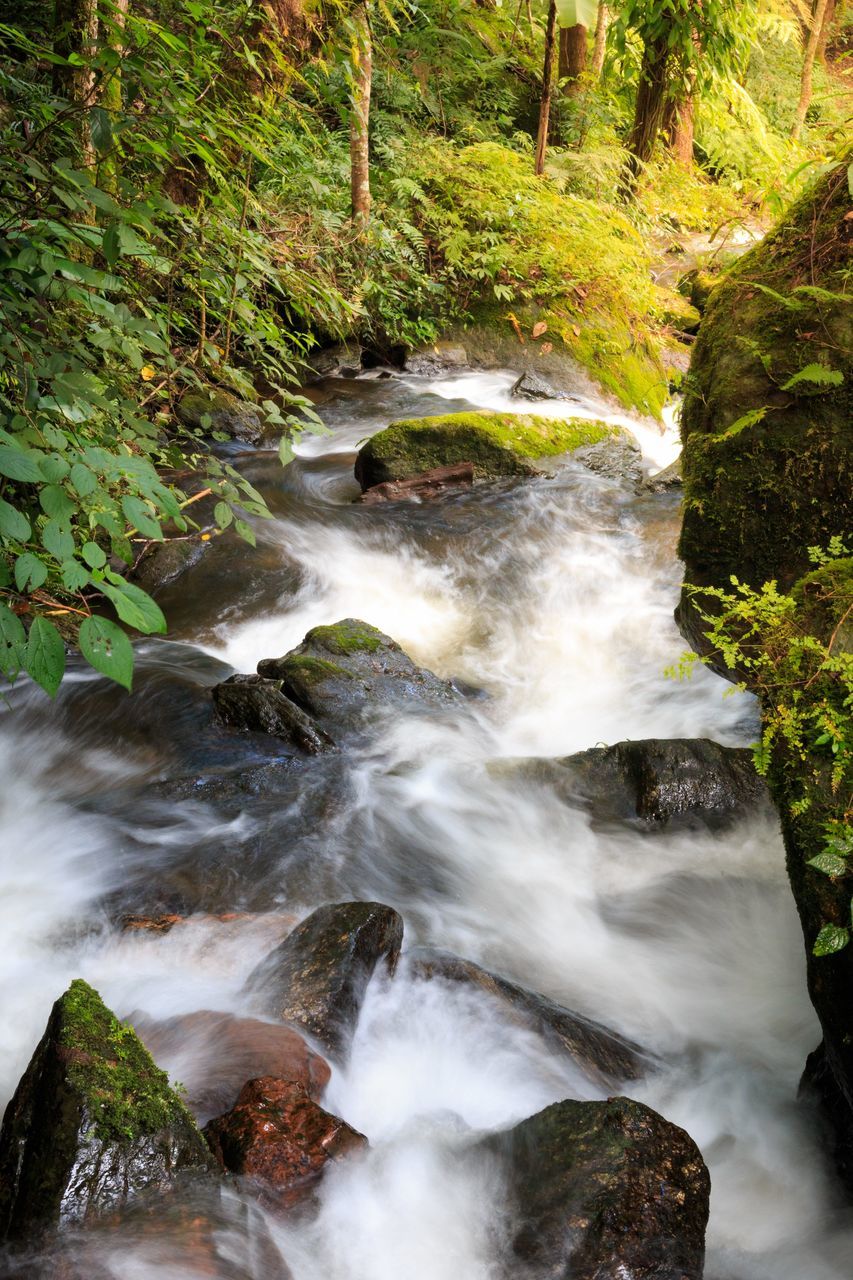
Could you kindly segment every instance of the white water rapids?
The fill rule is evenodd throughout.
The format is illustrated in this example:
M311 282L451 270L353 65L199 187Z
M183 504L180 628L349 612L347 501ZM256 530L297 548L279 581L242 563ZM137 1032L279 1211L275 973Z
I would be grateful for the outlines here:
M205 838L220 848L254 833L252 812L228 825L198 805L177 801L161 826L89 803L96 794L157 773L160 741L125 737L119 710L105 741L86 734L101 712L86 699L103 682L78 674L61 721L52 724L32 690L17 687L0 717L0 929L0 1102L6 1103L41 1033L52 1002L74 975L90 980L121 1017L140 1009L156 1019L199 1009L247 1010L243 979L278 938L270 922L346 896L388 901L405 915L408 941L443 946L608 1024L664 1058L664 1069L627 1090L691 1132L713 1176L707 1280L847 1280L853 1227L835 1204L812 1114L795 1104L798 1077L820 1034L806 994L802 946L776 827L759 818L720 835L594 831L584 813L516 780L494 762L520 756L553 757L626 738L707 736L736 746L755 736L754 706L703 670L682 684L663 675L685 647L671 619L681 573L673 554L678 512L672 495L635 496L575 465L543 480L479 489L422 506L353 507L347 480L356 443L411 399L421 414L447 406L509 408L509 374L468 374L448 380L392 379L329 406L333 434L306 442L288 478L261 459L276 518L262 527L262 569L247 549L209 608L186 577L176 646L144 645L143 662L164 653L179 669L212 655L243 672L299 643L310 627L354 615L392 635L417 662L485 692L462 718L389 718L374 742L348 759L349 807L326 821L311 864L287 861L287 822L268 837L283 842L265 915L225 923L202 915L165 935L120 933L101 904L150 849L153 879L162 848ZM508 1126L559 1098L597 1096L581 1073L534 1035L498 1018L478 992L405 976L371 984L348 1067L334 1073L323 1104L369 1137L368 1154L332 1168L323 1182L317 1215L299 1224L266 1223L296 1280L496 1280L501 1182L495 1169L460 1158L467 1133ZM129 1230L88 1244L100 1274L120 1280L192 1280L203 1272L164 1236L152 1241ZM255 1256L257 1212L218 1231L219 1274L263 1280L267 1273ZM675 431L627 419L654 470L677 452ZM536 405L536 412L606 415L604 404ZM285 563L291 576L281 591L263 578ZM193 1068L178 1056L161 1064L180 1080Z

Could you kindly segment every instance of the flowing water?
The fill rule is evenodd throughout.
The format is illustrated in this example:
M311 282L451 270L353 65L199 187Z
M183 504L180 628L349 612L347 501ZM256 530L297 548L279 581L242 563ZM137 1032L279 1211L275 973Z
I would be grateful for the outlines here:
M851 1224L834 1203L810 1114L794 1103L800 1069L820 1035L805 992L804 959L776 825L758 817L722 834L593 830L587 817L499 766L515 756L553 757L624 738L706 736L734 745L755 737L755 705L702 670L682 684L663 675L684 647L671 618L681 572L675 557L679 499L671 494L634 494L573 464L538 480L477 486L426 504L353 505L352 457L359 440L397 416L479 407L509 408L510 375L470 373L448 380L380 376L328 384L323 413L332 434L307 440L284 472L272 453L241 453L238 465L265 494L275 519L259 524L257 552L227 537L163 596L172 639L141 644L132 698L76 666L54 706L21 682L0 714L0 839L0 1101L8 1098L42 1030L52 1001L75 975L91 981L120 1016L163 1018L200 1009L251 1012L242 983L297 917L330 899L381 899L403 913L407 946L424 942L451 949L614 1027L662 1058L662 1068L625 1091L687 1128L701 1147L714 1181L706 1274L710 1280L839 1280L850 1275ZM324 1104L369 1136L369 1153L330 1170L311 1218L282 1226L235 1192L153 1223L133 1216L65 1245L87 1275L121 1280L211 1275L268 1280L284 1255L296 1280L490 1280L501 1275L501 1172L468 1154L471 1133L508 1126L559 1098L598 1096L578 1070L472 990L413 978L403 965L394 980L373 980L346 1070L335 1071ZM214 807L198 776L217 779L275 759L282 744L227 734L211 723L209 685L296 645L311 626L355 615L391 634L417 661L473 691L461 714L386 716L367 746L296 768L284 760L276 795L241 793L231 808ZM675 431L628 419L653 470L676 454ZM223 1048L176 1045L160 1064L186 1084ZM177 911L189 918L166 934L118 929L120 911ZM605 416L606 406L585 401L543 410Z

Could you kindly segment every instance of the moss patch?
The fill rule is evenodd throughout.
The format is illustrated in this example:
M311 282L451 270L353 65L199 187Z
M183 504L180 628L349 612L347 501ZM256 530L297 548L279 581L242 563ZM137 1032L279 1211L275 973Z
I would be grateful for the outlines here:
M83 980L76 979L59 1002L60 1027L58 1040L66 1061L68 1080L85 1100L93 1121L97 1137L105 1142L122 1142L153 1134L177 1124L195 1126L191 1116L170 1085L167 1075L158 1068L132 1028L120 1022L104 1004L97 992Z
M331 625L319 626L311 630L305 637L304 644L314 644L331 653L343 656L357 652L375 652L388 642L381 632L365 623L350 619ZM332 664L327 664L336 674L349 675L350 673ZM313 660L320 662L324 660Z
M294 654L286 659L280 666L279 670L282 678L299 676L302 680L317 681L332 678L352 678L351 673L344 668L327 660L316 658L306 654Z

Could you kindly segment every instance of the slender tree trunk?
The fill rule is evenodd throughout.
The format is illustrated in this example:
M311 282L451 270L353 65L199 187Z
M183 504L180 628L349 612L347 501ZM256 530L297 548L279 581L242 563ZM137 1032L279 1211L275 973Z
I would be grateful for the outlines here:
M353 93L350 130L351 181L352 216L354 221L365 227L370 217L371 201L369 166L369 126L372 77L372 40L368 0L359 0L354 11L356 34L353 52L354 60Z
M559 34L559 48L558 75L564 93L570 95L577 94L580 88L580 80L586 69L587 59L587 28L580 24L567 28L561 28Z
M109 114L111 122L116 122L121 115L122 107L122 90L121 61L111 71L102 91L100 104ZM110 25L104 27L109 45L121 58L124 53L124 37L130 0L114 0ZM99 169L99 181L108 191L115 193L118 187L119 163L115 142L112 149L101 162Z
M95 50L98 31L97 0L55 0L53 52L66 60L73 54L84 60L81 66L53 66L54 92L78 106L81 112L81 140L85 163L93 165L95 161L88 120L88 108L94 103L95 81L89 62Z
M594 45L591 65L590 69L592 77L597 81L601 76L605 58L607 33L610 19L607 6L603 3L599 3L594 38Z
M812 85L814 64L817 51L824 29L828 8L828 0L817 0L805 49L801 77L801 89L790 137L795 141L799 139L804 125L806 116L812 97Z
M635 108L634 122L627 143L629 156L620 184L620 194L623 199L633 199L638 179L643 167L651 157L665 118L668 86L667 76L669 55L665 32L644 47Z
M691 169L693 162L694 128L695 116L695 93L691 90L683 100L677 101L671 98L667 100L661 131L668 147L677 163L685 169Z
M548 136L553 80L554 51L556 40L557 18L556 0L550 0L546 29L542 89L535 161L535 175L542 175L544 171Z
M827 60L826 52L829 35L836 16L837 5L835 0L828 0L826 12L822 30L819 37L816 55L821 64L826 66Z

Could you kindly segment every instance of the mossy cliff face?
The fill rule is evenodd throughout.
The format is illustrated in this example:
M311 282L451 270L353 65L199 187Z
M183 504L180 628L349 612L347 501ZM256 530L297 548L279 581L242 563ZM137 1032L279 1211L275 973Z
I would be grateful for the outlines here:
M117 1207L146 1189L168 1189L181 1171L209 1171L213 1163L194 1121L132 1029L119 1022L87 983L76 979L54 1006L43 1037L5 1113L0 1139L0 1239L19 1240L41 1230L78 1224Z
M465 462L473 463L476 479L536 474L532 462L539 458L556 456L618 436L620 430L605 423L580 419L556 420L531 415L471 412L397 421L370 439L360 450L354 471L363 489L388 481L403 480L441 466Z
M829 294L843 295L850 263L851 222L847 169L845 162L828 173L763 242L743 257L711 292L691 361L682 416L684 496L684 519L680 547L688 582L698 585L727 585L732 574L754 586L774 578L786 589L809 570L808 546L825 546L833 534L846 534L853 524L853 305ZM683 601L681 622L692 644L702 647L701 625ZM809 366L822 366L831 381L804 379L784 388Z

